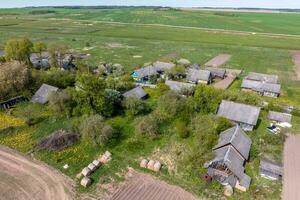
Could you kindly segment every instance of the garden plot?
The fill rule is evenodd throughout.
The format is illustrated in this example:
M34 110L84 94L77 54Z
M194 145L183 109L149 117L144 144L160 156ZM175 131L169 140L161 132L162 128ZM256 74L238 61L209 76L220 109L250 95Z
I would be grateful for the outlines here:
M123 186L122 186L107 199L108 200L153 200L198 200L193 195L176 186L172 186L162 181L156 179L148 175L136 172L134 170L130 169L126 177L128 177Z
M219 55L215 57L206 63L205 66L210 67L219 67L226 63L231 57L231 55L227 54L219 54Z
M297 80L300 80L300 51L293 51L291 52L293 59L293 61L295 65L296 69L296 74Z

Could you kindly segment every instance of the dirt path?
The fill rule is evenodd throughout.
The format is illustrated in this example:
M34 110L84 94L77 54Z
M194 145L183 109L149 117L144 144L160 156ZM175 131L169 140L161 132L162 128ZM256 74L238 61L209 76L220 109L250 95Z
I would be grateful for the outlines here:
M226 63L231 57L231 55L227 54L220 54L210 60L205 64L205 66L212 67L219 67Z
M1 146L0 147L0 195L1 193L0 200L72 200L76 197L73 191L73 181L70 179L60 174L60 173L46 165L40 162L32 160L11 149Z
M293 61L295 65L296 69L296 76L297 80L300 80L300 51L293 51L291 52L293 59Z
M236 70L230 69L226 69L226 77L222 80L213 84L213 87L220 89L228 89L237 77L238 76L241 74L242 70Z
M299 152L300 146L300 135L291 135L287 137L287 138L284 145L284 166L283 187L283 200L299 200L300 198L300 189L299 191L300 185L300 150Z
M153 177L149 175L143 174L130 169L127 175L127 179L123 185L109 197L105 200L199 200L191 194L179 187L170 185Z

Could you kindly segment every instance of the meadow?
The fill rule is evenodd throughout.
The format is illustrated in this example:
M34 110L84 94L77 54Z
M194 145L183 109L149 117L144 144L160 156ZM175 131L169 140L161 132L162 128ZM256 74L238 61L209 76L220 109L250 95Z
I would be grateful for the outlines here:
M232 55L231 60L224 66L230 68L243 69L243 76L252 71L279 75L282 86L282 95L276 102L287 103L296 106L300 106L300 83L294 79L295 71L290 54L290 50L300 49L300 29L298 23L300 19L300 14L229 13L196 11L183 11L171 10L163 11L155 9L106 9L102 10L92 9L51 9L56 13L32 14L33 9L18 9L0 10L0 50L6 40L15 37L27 37L34 41L42 41L48 44L57 43L67 44L72 50L92 54L86 61L89 65L96 66L101 62L119 63L125 66L128 73L147 62L168 59L171 54L179 58L185 58L194 63L203 64L220 53L227 53ZM165 160L178 160L180 156L178 149L187 149L194 144L194 137L183 139L176 134L172 134L173 123L169 124L162 136L154 140L136 135L134 129L135 119L124 115L109 118L107 122L120 131L120 135L116 138L105 148L91 145L86 141L82 141L74 146L65 150L54 153L43 151L34 152L36 157L54 166L69 176L75 179L80 170L92 160L108 149L112 152L113 156L111 163L97 171L92 178L100 183L107 183L122 180L121 174L125 173L127 166L138 168L139 160L143 157L152 157L159 158L165 153ZM281 183L272 182L263 179L258 176L259 159L266 155L280 162L282 151L282 139L280 135L275 136L268 133L265 127L269 124L266 118L267 112L263 111L258 129L250 134L255 146L251 151L254 156L247 165L246 171L253 179L250 191L246 193L237 192L232 199L280 199ZM67 128L79 119L55 118L51 112L43 107L38 108L43 120L31 128L26 126L18 114L28 104L22 104L12 111L13 119L6 113L0 113L0 128L5 130L9 127L13 127L13 134L0 134L0 143L17 149L25 153L33 149L38 140L58 129ZM160 174L153 174L167 181L180 186L200 196L206 195L212 191L220 191L209 198L218 198L223 189L217 184L206 185L198 175L200 170L194 169L194 176L176 170L170 174L165 166ZM155 105L157 98L162 95L155 90L147 89L150 96L148 103ZM294 117L292 133L300 132L300 117ZM241 79L235 82L229 90L238 91ZM90 189L76 188L81 192L90 192L96 189L96 183ZM182 26L188 27L174 27L146 24L156 24ZM230 30L239 31L262 32L255 34L245 32L237 33ZM290 34L295 36L264 34L265 32L277 34ZM62 169L64 164L70 164L69 170ZM199 28L225 29L229 30L204 30ZM131 23L137 24L122 24L114 22ZM275 100L266 98L270 102ZM3 128L1 124L6 124Z

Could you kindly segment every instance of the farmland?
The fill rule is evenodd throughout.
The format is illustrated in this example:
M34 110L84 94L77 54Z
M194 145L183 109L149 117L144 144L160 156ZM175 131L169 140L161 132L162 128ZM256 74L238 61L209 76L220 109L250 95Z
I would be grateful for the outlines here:
M290 52L292 50L300 50L300 41L299 14L257 13L229 13L201 11L184 11L170 10L164 11L153 9L140 8L112 9L113 10L51 8L49 13L33 13L34 9L8 9L0 10L0 51L4 46L4 42L11 38L27 37L33 41L40 41L50 44L65 44L74 51L87 53L92 55L85 61L89 65L97 67L100 63L119 63L123 65L127 74L146 63L158 60L168 60L171 53L177 58L185 58L194 63L198 63L202 65L220 53L233 55L224 67L243 70L242 77L252 71L257 72L275 74L279 76L282 87L282 93L280 98L276 99L277 103L285 103L295 106L300 106L300 86ZM83 140L73 146L58 152L38 151L34 152L35 157L49 164L74 179L84 166L108 149L113 155L112 161L91 176L95 182L90 189L84 189L77 184L76 190L80 193L89 193L101 188L101 184L112 183L122 181L128 166L139 170L138 163L142 157L150 157L154 159L161 159L166 164L158 174L150 173L161 179L179 186L200 197L204 196L213 199L219 198L222 191L221 186L214 182L208 186L201 178L204 172L202 158L193 157L192 153L202 141L201 132L211 134L206 130L216 126L213 113L202 115L197 113L194 117L204 127L198 127L200 131L192 132L190 137L182 138L176 134L175 127L179 117L170 118L160 128L161 134L158 138L152 139L136 133L135 126L140 119L122 113L106 119L106 123L117 129L119 134L106 146L93 146L89 141ZM57 117L49 106L39 106L35 108L39 122L29 128L25 123L22 111L30 107L30 103L24 103L19 105L9 113L0 112L0 143L25 153L32 150L40 139L59 129L65 129L82 121L81 116L68 117L62 116ZM259 159L266 156L278 161L282 160L282 135L272 135L265 130L268 125L267 110L263 110L257 130L248 133L254 143L250 153L250 160L246 167L246 173L251 176L252 180L249 192L243 193L238 192L234 194L233 199L280 199L281 183L272 182L262 179L258 174ZM156 89L145 89L149 96L147 102L154 111L163 92ZM234 94L240 94L241 79L237 79L228 90ZM300 131L299 123L300 117L294 116L293 121L293 128L289 131L296 133ZM263 97L262 99L271 103L275 100ZM69 170L62 167L66 164L70 165ZM45 8L38 10L50 10Z

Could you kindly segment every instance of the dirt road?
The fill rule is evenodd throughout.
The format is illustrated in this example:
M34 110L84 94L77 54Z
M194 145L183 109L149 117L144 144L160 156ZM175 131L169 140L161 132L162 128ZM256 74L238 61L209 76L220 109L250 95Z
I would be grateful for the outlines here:
M72 200L76 197L73 192L73 181L70 179L62 175L57 171L42 163L31 159L15 151L0 145L0 200Z
M297 80L300 80L300 51L293 51L291 52L293 59L293 61L295 65L296 69L296 74Z
M284 145L284 166L283 187L283 200L299 200L300 198L300 189L299 191L300 185L300 153L299 149L300 145L300 135L291 135L287 137L287 138Z
M145 174L139 173L131 169L126 176L128 177L123 186L122 186L106 200L198 200L193 195L187 192L179 187L170 185L151 176Z

